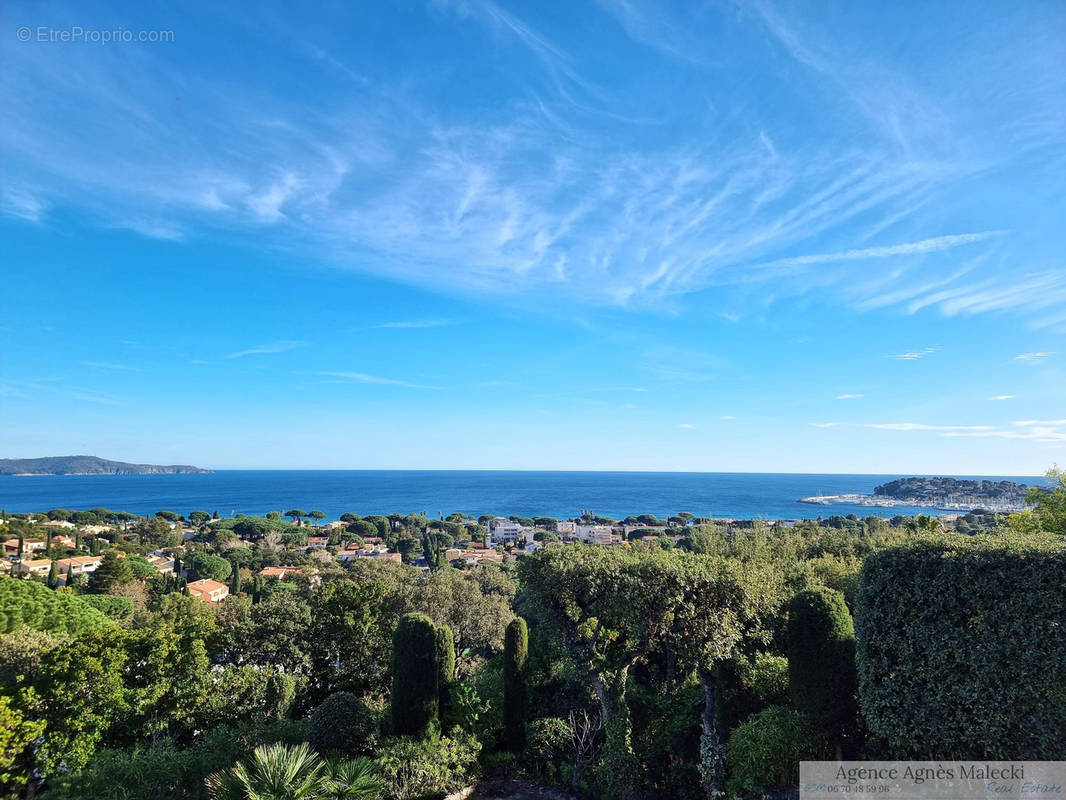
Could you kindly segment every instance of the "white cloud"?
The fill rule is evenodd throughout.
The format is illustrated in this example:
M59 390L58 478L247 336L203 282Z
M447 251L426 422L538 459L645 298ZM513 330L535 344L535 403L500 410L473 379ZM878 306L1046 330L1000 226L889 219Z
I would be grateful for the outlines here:
M684 429L692 430L696 428L696 426L692 424L688 423L682 423L678 425L679 428Z
M426 319L424 320L411 320L387 322L372 326L376 328L395 329L414 329L435 328L448 326L454 323L449 319Z
M111 362L91 361L81 361L82 365L90 368L117 371L135 371L138 369L130 365Z
M960 245L979 242L994 236L1002 235L1006 231L986 231L984 232L940 236L927 239L884 246L791 257L768 263L767 266L784 265L805 265L906 255L924 254L949 249Z
M917 360L937 352L938 348L934 347L927 347L920 350L904 352L890 355L889 358L900 360Z
M846 393L837 395L835 399L840 400L860 399L865 397L865 395L860 393Z
M0 195L0 212L21 219L32 222L41 222L48 207L47 203L30 192L16 187L6 187Z
M734 420L736 416L730 415L721 415L719 418L722 420Z
M233 359L245 357L250 355L267 354L274 354L281 353L308 346L308 342L300 340L284 340L276 342L255 346L247 349L231 353L223 357L226 359Z
M340 382L362 384L385 385L409 388L438 390L442 387L412 383L402 380L387 378L366 373L347 371L322 371L315 374L326 377L333 378Z
M929 431L933 432L952 431L982 431L991 430L993 426L981 425L935 425L909 422L893 423L857 423L835 422L825 422L823 423L811 423L814 427L823 428L828 428L844 426L893 431Z
M1058 420L1033 420L1015 421L1013 424L1017 426L1029 427L1030 426L1049 426L1053 427L1062 426L1066 426L1066 419L1062 419Z
M1006 394L1002 395L989 396L991 397L987 398L991 401L1004 401L1016 398L1016 396L1012 394Z
M1032 352L1028 353L1025 353L1015 356L1015 360L1030 362L1044 359L1054 354L1051 352Z

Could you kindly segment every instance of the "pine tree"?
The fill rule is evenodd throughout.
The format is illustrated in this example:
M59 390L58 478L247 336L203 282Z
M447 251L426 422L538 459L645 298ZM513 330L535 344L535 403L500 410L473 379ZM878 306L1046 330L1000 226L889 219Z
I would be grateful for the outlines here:
M425 614L411 613L401 617L393 636L392 728L396 735L423 735L438 718L438 687L439 671L436 629L431 619Z
M526 681L526 668L528 657L528 630L526 621L521 617L516 617L507 627L505 637L504 672L504 717L507 747L513 752L519 752L525 748Z

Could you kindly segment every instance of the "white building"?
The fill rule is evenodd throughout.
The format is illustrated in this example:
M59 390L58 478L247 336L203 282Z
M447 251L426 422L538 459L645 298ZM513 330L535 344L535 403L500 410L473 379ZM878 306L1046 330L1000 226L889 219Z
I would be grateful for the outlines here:
M520 536L524 535L524 530L517 522L501 517L497 517L489 521L488 528L490 537L492 542L498 544L513 544Z
M562 535L568 535L573 536L576 532L577 523L570 521L558 521L555 525L555 532Z
M611 526L605 525L576 525L574 536L578 539L584 542L594 544L611 544L613 540L613 534Z

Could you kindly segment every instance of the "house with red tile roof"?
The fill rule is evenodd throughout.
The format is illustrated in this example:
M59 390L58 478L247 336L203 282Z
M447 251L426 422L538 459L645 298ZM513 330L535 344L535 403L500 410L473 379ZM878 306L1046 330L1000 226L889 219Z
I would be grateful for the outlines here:
M202 600L215 605L229 595L229 590L226 585L211 579L201 579L188 584L188 591L190 596L197 597Z

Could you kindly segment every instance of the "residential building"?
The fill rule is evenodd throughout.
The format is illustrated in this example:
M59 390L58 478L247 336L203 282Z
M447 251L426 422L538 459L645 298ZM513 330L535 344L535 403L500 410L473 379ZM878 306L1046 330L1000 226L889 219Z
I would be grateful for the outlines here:
M67 558L56 560L58 574L68 577L91 573L95 571L103 561L102 556L94 556L88 555Z
M610 544L613 540L613 531L610 525L577 525L574 534L575 538L587 543L596 544Z
M46 545L46 541L36 538L23 538L23 553L26 554L45 549ZM18 537L4 541L3 546L5 555L14 556L18 554L19 544Z
M21 561L15 562L11 568L12 574L21 575L34 575L47 576L50 571L52 563L50 559L24 559Z
M561 535L568 535L573 536L576 532L577 523L570 521L558 521L555 525L555 532Z
M263 568L260 574L265 578L276 578L280 580L283 580L287 574L298 571L293 567L281 567L269 566Z
M211 579L201 579L188 584L188 591L189 595L200 599L211 604L217 604L230 594L227 585Z
M150 564L161 574L173 574L174 570L174 560L158 554L153 554L146 557Z
M518 537L524 534L524 530L518 523L503 517L497 517L488 522L488 530L491 541L498 544L514 544Z

